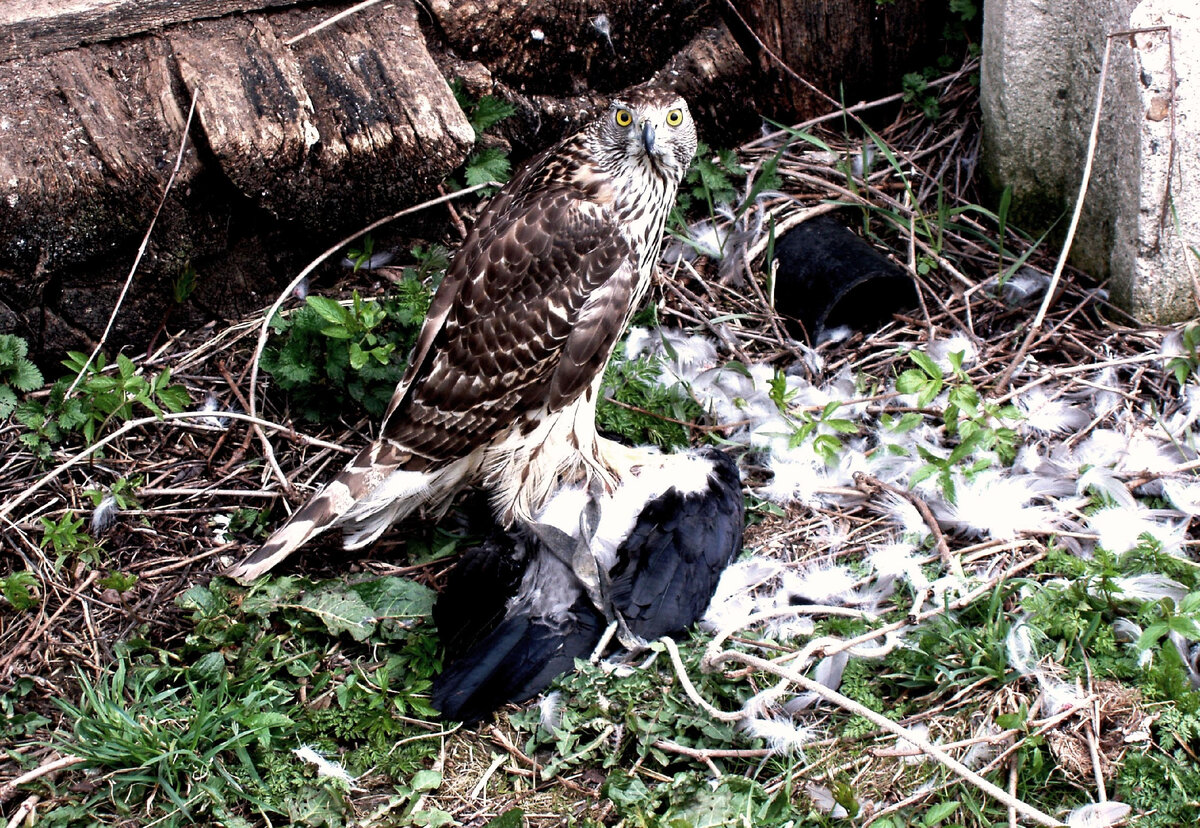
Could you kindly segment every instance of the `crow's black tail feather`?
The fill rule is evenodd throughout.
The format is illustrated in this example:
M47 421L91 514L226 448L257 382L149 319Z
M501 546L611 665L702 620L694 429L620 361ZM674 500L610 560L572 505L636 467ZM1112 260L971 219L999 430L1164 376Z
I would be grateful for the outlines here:
M527 700L546 688L557 675L573 668L575 659L588 656L598 643L605 626L604 619L583 597L573 605L569 614L571 618L563 623L519 613L505 619L487 636L449 665L435 681L433 688L433 704L444 719L475 723L506 703Z

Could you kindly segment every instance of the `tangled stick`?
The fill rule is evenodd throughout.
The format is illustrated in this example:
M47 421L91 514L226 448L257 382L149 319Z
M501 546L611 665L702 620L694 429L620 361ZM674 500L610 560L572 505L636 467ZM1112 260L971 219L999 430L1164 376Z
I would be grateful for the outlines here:
M700 667L706 672L716 671L726 662L737 662L777 676L851 713L867 719L879 727L908 742L962 778L1001 803L1041 825L1057 828L1065 824L1046 813L1014 797L970 769L927 740L848 697L813 680L793 669L756 656L731 650L707 652ZM712 716L722 721L736 721L746 718L747 711L726 712L718 709L701 696L687 674L675 642L667 636L659 640L666 647L683 689L693 701Z

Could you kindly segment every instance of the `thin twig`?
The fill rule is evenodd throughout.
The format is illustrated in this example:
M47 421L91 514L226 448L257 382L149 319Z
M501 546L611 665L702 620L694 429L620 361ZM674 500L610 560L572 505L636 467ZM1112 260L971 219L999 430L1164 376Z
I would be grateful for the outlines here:
M961 564L953 555L937 520L928 505L914 492L891 485L864 473L856 473L855 478L856 484L868 498L877 491L886 491L909 501L918 511L930 530L940 557L944 565L957 575L962 576Z
M382 1L380 0L363 0L363 1L328 18L299 34L286 39L282 42L287 46L292 46L299 41L328 27L333 25L342 20Z
M42 777L60 770L85 762L85 758L68 754L47 762L11 780L0 787L0 803L7 801L13 794L19 786L32 782Z
M161 197L141 242L134 260L111 313L104 331L93 350L64 394L64 399L69 398L88 370L105 344L146 250L154 228L182 164L192 121L200 91L198 87L193 93L188 114L182 134L175 164L169 176Z
M258 340L251 363L250 384L248 395L248 412L253 417L257 417L257 383L261 359L270 331L270 324L276 313L296 287L324 261L358 238L396 219L461 197L487 187L500 185L490 181L444 195L401 210L391 215L378 220L342 239L327 249L311 262L286 286L266 313L260 328ZM272 445L264 432L256 427L266 457L274 469L278 469ZM280 470L276 472L285 490L290 490L290 485Z
M180 420L201 420L217 416L239 420L286 433L289 437L311 445L342 451L342 447L328 442L297 433L291 427L274 423L240 412L191 412L168 412L159 417L152 416L126 422L117 430L93 443L54 469L0 508L0 519L4 519L33 494L57 478L68 469L92 456L95 452L127 433L151 424ZM191 425L203 427L199 424Z
M1088 140L1082 177L1074 208L1062 249L1039 309L1021 345L996 383L995 388L999 392L1007 388L1014 374L1019 368L1031 344L1041 328L1048 310L1055 298L1060 280L1068 258L1079 223L1090 180L1098 142L1100 122L1113 35L1109 35L1106 40L1099 78L1092 124Z

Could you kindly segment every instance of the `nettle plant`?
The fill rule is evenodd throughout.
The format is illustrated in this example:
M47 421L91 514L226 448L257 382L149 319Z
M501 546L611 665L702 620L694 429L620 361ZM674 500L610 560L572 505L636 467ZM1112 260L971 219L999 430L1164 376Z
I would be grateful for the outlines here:
M918 451L927 464L917 470L909 484L913 486L935 475L945 496L953 502L955 496L953 471L969 462L962 470L968 476L989 467L993 462L991 457L978 455L990 452L1005 465L1010 465L1016 455L1018 434L1004 422L1020 419L1020 414L1014 406L986 402L963 368L964 352L955 352L948 355L949 373L924 352L914 350L907 355L916 366L901 373L896 382L896 388L900 393L917 395L917 407L926 408L945 391L947 396L942 418L947 434L958 439L958 443L945 459L919 446Z
M172 382L169 367L155 374L139 369L129 358L120 353L110 366L102 352L91 360L81 352L68 352L68 359L61 363L72 373L57 380L44 399L29 399L19 404L13 413L16 420L28 430L19 435L20 441L42 460L48 460L53 447L64 442L72 435L81 436L89 446L111 426L131 420L140 409L159 417L165 412L181 412L191 404L190 396L183 386Z
M307 296L305 305L287 314L277 314L270 323L276 335L263 351L262 367L288 396L300 417L313 422L335 421L349 409L361 409L374 418L381 417L407 364L406 355L413 345L432 299L432 283L439 281L448 261L444 248L413 248L411 252L419 264L405 269L404 276L391 295L380 299L363 298L356 290L347 303L320 296Z
M467 94L460 80L456 80L452 87L456 100L474 130L476 143L480 144L486 131L515 113L516 109L512 104L487 94L475 100ZM463 167L463 180L466 187L492 182L505 183L511 175L511 163L507 150L494 146L478 146L468 157ZM495 188L486 188L480 192L486 195L493 193Z
M17 335L0 335L0 419L7 418L16 408L18 401L18 393L26 393L40 388L44 383L43 376L34 363L27 358L28 343Z

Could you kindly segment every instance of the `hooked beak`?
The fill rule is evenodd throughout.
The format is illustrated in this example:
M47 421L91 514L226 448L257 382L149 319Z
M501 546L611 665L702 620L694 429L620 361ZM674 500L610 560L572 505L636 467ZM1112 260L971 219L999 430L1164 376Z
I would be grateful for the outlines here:
M655 144L655 130L654 125L649 121L643 122L642 133L642 141L645 149L648 154L653 155Z

